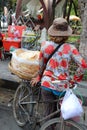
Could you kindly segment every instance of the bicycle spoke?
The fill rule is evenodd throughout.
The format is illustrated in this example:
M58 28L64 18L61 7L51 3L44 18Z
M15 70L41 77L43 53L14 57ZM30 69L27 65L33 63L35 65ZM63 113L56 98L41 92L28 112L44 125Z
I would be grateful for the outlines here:
M25 88L21 88L20 92L18 93L20 93L19 96L19 100L22 98L25 92L23 89Z
M20 102L25 101L23 100L28 99L29 95L28 93L27 95L20 99Z
M22 87L21 90L22 93L21 94L22 98L23 96L26 91L26 87Z
M32 114L33 108L33 104L32 103L28 103L28 102L32 102L32 98L33 100L32 95L30 90L27 86L23 86L22 83L17 89L14 97L13 104L13 111L14 117L19 126L24 126L28 120L29 122L30 120L30 115Z

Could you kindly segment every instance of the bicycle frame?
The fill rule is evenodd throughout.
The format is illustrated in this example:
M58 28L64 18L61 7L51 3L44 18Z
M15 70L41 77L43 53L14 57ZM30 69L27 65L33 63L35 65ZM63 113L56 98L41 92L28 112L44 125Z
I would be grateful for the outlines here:
M61 99L51 100L47 100L45 101L41 100L41 89L39 85L37 89L37 87L33 88L31 87L30 86L29 83L30 85L29 81L25 80L22 80L23 84L24 84L29 87L30 87L30 88L32 92L33 91L34 92L30 94L34 94L36 92L34 91L39 91L37 97L37 101L36 99L33 101L25 102L27 101L23 102L24 98L27 98L25 97L21 99L23 100L20 100L20 105L23 105L32 104L37 106L37 112L38 110L38 106L42 103L51 103L55 102L59 105L58 106L60 105L60 101L63 99L59 98ZM59 109L54 112L45 117L42 117L42 119L40 119L36 122L39 123L48 119L49 118L50 118L58 114L59 112L60 114L60 109ZM58 108L58 107L57 106L57 108Z

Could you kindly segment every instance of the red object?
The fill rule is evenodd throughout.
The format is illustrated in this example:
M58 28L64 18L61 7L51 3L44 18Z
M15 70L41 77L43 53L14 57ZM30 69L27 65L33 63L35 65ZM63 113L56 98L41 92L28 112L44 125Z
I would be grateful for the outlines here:
M14 32L18 31L19 33L19 37L17 38L21 38L22 36L23 29L24 31L26 28L26 26L17 26L9 25L8 28L8 37L14 37Z
M6 37L5 36L4 32L3 34L2 32L2 38Z
M36 16L38 17L38 20L41 20L42 19L41 15Z
M21 46L21 39L23 30L27 29L26 28L26 26L17 26L9 25L8 27L7 38L5 39L3 39L3 43L4 51L9 51L10 50L10 46L11 48L12 46L16 48L20 48ZM20 34L18 35L17 36L16 38L16 35L14 35L16 31ZM17 38L17 40L15 39ZM5 37L4 36L4 38L5 38Z
M16 48L20 48L21 46L21 40L16 41L12 40L14 41L10 40L12 41L4 40L3 41L3 46L5 51L9 51L11 46L15 47Z

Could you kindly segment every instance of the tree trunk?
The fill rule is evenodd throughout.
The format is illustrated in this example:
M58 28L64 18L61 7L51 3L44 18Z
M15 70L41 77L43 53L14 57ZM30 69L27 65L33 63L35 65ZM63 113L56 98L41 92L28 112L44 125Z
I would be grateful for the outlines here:
M61 6L63 6L65 0L39 0L42 6L43 10L43 17L44 15L43 20L43 26L46 27L47 30L51 24L52 24L53 20L55 17L55 7L57 10L58 11L61 9L57 8L56 8L58 4L61 2ZM16 13L16 19L21 15L22 11L22 0L17 0Z
M16 19L19 19L17 18L21 15L22 7L22 0L17 0L16 13Z
M82 16L83 14L82 19L83 17L82 24L82 31L80 45L79 50L82 55L86 60L87 62L87 2L86 0L84 4L83 2L84 8L82 10ZM84 13L83 11L84 9ZM82 0L80 0L80 1L81 1Z

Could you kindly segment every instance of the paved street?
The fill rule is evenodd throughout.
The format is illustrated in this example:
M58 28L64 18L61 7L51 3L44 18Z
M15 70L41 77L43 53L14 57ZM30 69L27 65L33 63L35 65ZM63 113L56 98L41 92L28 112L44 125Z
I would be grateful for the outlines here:
M13 116L12 107L12 102L7 102L10 100L7 99L6 101L5 98L4 96L3 101L0 105L0 130L33 130L29 128L29 125L27 125L23 128L22 128L17 125ZM84 123L87 127L87 107L84 107L85 111L85 122L82 117L81 119L81 123ZM10 93L7 95L10 97L9 95ZM35 129L38 130L40 129Z
M14 120L12 112L13 111L5 107L1 107L0 105L0 130L24 130L19 127L18 126Z

